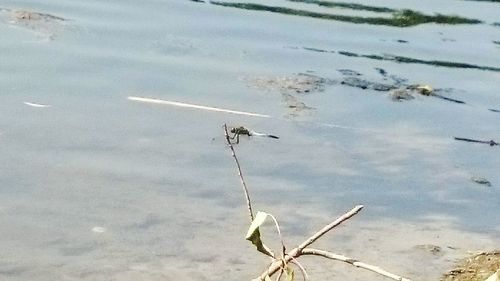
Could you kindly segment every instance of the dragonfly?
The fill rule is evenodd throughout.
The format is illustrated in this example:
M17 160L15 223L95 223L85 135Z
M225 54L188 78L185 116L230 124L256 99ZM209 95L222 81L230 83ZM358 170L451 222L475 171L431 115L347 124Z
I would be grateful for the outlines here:
M249 137L253 136L266 137L275 139L279 139L279 137L271 134L268 134L256 132L242 126L239 127L232 127L229 132L229 133L233 135L229 135L229 139L231 140L235 140L236 141L232 144L238 144L239 142L240 135L248 136Z
M454 137L455 140L470 142L479 143L489 144L491 146L500 145L500 143L498 143L493 140L488 141L480 140L470 139L466 138Z

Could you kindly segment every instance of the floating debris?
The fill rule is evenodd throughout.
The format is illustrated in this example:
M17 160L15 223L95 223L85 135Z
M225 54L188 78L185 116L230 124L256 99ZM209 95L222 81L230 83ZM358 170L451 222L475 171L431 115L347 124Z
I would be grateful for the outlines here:
M427 85L411 85L407 87L408 89L417 91L420 94L425 96L429 96L433 94L434 93L434 89L431 86Z
M342 74L346 76L361 76L362 74L356 71L348 69L340 69L336 70L338 71Z
M387 71L381 68L375 68L375 69L378 73L384 77L387 77Z
M279 91L283 93L292 94L306 94L324 91L325 85L329 84L329 80L319 76L307 73L299 73L288 76L278 77L271 77L245 78L247 85L251 87L255 87L264 90L275 90Z
M496 142L493 140L488 141L480 140L470 139L466 138L454 137L455 140L463 141L467 142L480 143L489 144L491 146L500 145L500 144Z
M415 98L414 96L410 94L406 88L402 88L404 89L398 89L393 91L390 95L391 99L395 101L411 100Z
M440 246L429 244L425 244L421 245L418 245L414 246L414 249L422 250L431 254L435 256L441 256L444 254L442 249Z
M17 26L31 30L36 32L45 36L50 40L54 39L55 35L61 30L67 19L49 14L30 11L0 8L0 18L6 18L8 23L12 25Z
M51 107L51 105L42 104L29 102L23 102L24 104L32 107L43 108Z
M282 93L282 98L286 105L289 110L287 117L296 117L304 111L307 110L312 110L315 108L306 105L305 103L300 101L294 96L290 94L284 93Z
M490 186L492 186L491 182L488 180L486 178L473 176L472 178L471 176L471 180L476 183L483 185Z
M439 89L434 89L428 85L420 85L417 84L413 85L409 85L405 87L400 88L395 91L391 92L391 98L396 101L410 100L414 99L414 95L417 94L425 96L430 96L435 97L452 102L461 104L465 104L465 102L460 100L453 99L436 93L444 90Z
M249 116L267 118L271 118L271 116L262 114L248 112L232 110L214 107L205 106L185 103L158 99L139 97L135 97L131 96L126 99L133 101L148 103L167 105L171 105L173 106L189 108L220 112L228 113L232 114L245 115Z
M297 98L298 95L310 94L324 91L326 85L333 84L333 81L310 73L299 73L288 76L278 77L265 77L249 78L247 77L243 78L248 87L257 88L258 90L269 91L275 91L280 93L283 101L289 110L288 116L293 117L297 116L304 111L315 109L308 106Z
M12 11L12 14L13 18L19 21L44 21L48 22L55 21L66 21L66 19L52 15L48 14L40 13L35 12L18 10L19 11Z
M371 89L377 91L388 91L399 88L397 86L393 85L375 82L370 81L363 79L362 79L355 77L347 77L341 81L342 86L343 85L364 89Z
M97 226L92 228L92 232L97 233L102 233L106 232L106 228Z

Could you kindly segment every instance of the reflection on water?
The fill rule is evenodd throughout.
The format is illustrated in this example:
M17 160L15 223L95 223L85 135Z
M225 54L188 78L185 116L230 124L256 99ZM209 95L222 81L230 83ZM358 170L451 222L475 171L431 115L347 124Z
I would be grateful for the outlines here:
M289 249L356 204L367 206L361 214L323 240L321 247L361 259L415 279L437 279L455 258L472 251L498 247L499 149L487 145L454 141L452 136L497 140L500 99L498 95L498 44L498 27L487 24L442 25L421 23L440 19L430 14L457 15L487 23L497 20L495 4L470 1L440 0L418 10L421 0L398 3L397 8L330 1L275 1L252 5L245 3L186 1L116 1L4 0L0 12L0 160L0 280L18 281L87 280L252 280L268 262L243 238L248 226L245 204L231 155L221 138L223 123L278 135L281 139L243 138L236 148L256 209L270 212L279 219ZM325 261L304 261L313 280L382 280L378 276ZM412 101L395 103L389 97L390 89L430 84L440 95L468 102L458 106L444 100L417 94ZM266 119L198 109L131 102L131 95L270 115ZM42 19L16 19L10 11L31 11ZM280 245L271 227L265 224L263 233L272 245ZM443 251L437 256L418 245L434 245ZM277 13L247 12L247 7L268 11L271 6ZM492 186L479 185L470 179L486 178ZM278 13L300 14L306 17L283 16ZM411 28L389 27L419 24ZM336 20L315 20L325 16ZM55 34L54 40L40 40ZM239 5L235 10L223 5Z

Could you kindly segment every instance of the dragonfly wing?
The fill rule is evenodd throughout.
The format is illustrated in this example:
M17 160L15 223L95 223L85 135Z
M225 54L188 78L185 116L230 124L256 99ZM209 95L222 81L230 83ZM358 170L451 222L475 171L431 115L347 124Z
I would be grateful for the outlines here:
M276 137L278 136L268 134L260 133L252 131L250 132L252 136L270 137L271 138L279 139L279 137Z

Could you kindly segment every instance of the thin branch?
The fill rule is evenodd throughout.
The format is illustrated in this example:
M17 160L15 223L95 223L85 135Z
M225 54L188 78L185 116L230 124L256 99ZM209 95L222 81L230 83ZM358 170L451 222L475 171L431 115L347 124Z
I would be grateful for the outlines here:
M308 276L307 272L300 262L294 258L291 258L293 259L289 262L296 265L301 271L303 278L304 281L305 281L309 280L309 276Z
M254 216L251 204L251 202L247 186L242 174L241 168L238 160L235 153L232 143L231 143L226 124L223 125L226 142L230 149L232 154L233 159L234 159L237 166L238 174L239 177L244 190L244 192L246 199L249 214L251 222L254 220Z
M363 207L363 205L359 205L354 207L354 208L326 226L322 229L306 240L301 244L297 247L293 249L286 255L284 259L286 263L290 262L293 259L297 258L302 255L302 250L313 243L323 235L350 218L358 213ZM252 281L259 280L264 280L267 275L271 276L275 273L280 269L281 261L275 261L271 266L257 278Z
M302 255L311 255L320 256L331 259L348 263L356 267L362 268L379 274L397 281L411 281L411 280L392 273L386 271L377 266L372 265L364 263L352 258L347 257L342 255L336 254L326 251L316 249L312 249L308 248L302 250Z
M273 220L275 224L277 231L282 247L282 259L286 258L285 257L286 252L286 248L284 242L281 232L279 224L277 220L273 215L268 213L268 217L269 215Z
M349 219L363 209L364 205L357 205L350 211L346 213L331 223L326 226L322 229L309 238L297 247L299 253L304 249L313 243L321 237L332 229Z
M283 269L282 268L279 272L278 276L277 277L276 281L280 281L281 278L283 273Z

